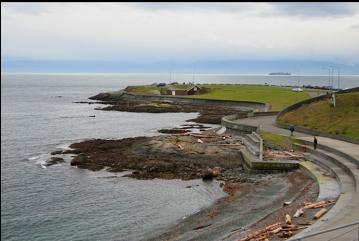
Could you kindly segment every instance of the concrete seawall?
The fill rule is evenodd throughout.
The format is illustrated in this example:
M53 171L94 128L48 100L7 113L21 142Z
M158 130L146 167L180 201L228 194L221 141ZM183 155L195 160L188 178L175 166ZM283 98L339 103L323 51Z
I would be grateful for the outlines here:
M299 168L299 162L297 161L286 160L276 161L261 161L254 157L252 154L245 150L245 148L240 148L241 154L243 160L245 165L244 167L248 172L253 173L266 173L277 172L288 171Z
M258 126L252 125L241 124L236 122L235 120L242 119L250 117L263 116L272 116L277 114L280 112L250 112L246 113L240 113L232 115L230 115L222 117L221 121L221 125L227 128L228 129L233 130L242 134L255 132L258 130Z
M229 106L234 107L239 110L256 111L267 111L269 107L267 104L259 102L249 101L236 101L224 100L202 99L194 98L180 97L165 95L150 95L130 93L125 91L121 95L127 99L132 99L152 101L165 101L177 103L201 104L215 105L222 106Z

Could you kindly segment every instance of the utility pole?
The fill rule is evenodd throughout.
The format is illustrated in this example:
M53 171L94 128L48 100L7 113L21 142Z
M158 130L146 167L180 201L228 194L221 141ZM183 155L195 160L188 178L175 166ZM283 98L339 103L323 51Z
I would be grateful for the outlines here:
M334 66L331 66L331 73L332 71L331 78L332 78L331 83L331 89L333 89L334 81Z
M340 89L340 66L338 66L338 89Z
M329 86L332 90L334 86L334 70L335 66L330 66L326 69L328 69L328 88Z

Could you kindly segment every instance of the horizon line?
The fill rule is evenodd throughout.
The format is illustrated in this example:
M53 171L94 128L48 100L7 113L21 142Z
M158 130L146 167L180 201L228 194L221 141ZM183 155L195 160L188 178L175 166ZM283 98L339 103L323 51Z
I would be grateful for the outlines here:
M171 73L172 76L176 74L179 75L232 75L255 76L292 76L296 77L309 76L330 76L327 74L305 74L277 75L263 74L255 73L185 73L177 72L179 73L173 72L142 72L138 73L134 72L1 72L1 75L167 75ZM358 74L340 74L340 76L359 76L359 72ZM332 75L337 77L337 74Z

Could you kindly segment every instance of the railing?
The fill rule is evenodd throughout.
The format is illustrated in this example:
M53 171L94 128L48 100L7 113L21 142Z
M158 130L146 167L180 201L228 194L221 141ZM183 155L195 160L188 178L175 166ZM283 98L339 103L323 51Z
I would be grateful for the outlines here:
M256 137L259 141L259 160L262 161L263 161L263 140L260 135L259 136L256 132L252 132L252 135Z
M340 237L345 237L345 235L349 234L353 234L352 238L354 237L354 239L346 239L346 240L351 241L359 241L359 221L356 221L356 222L333 228L314 233L309 234L304 236L292 239L289 240L292 241L296 241L313 240L308 238L316 237L320 235L339 230L351 227L349 230L344 230L346 231L339 234L335 234L335 236L331 236L330 239L325 240L328 241L334 241L338 239Z

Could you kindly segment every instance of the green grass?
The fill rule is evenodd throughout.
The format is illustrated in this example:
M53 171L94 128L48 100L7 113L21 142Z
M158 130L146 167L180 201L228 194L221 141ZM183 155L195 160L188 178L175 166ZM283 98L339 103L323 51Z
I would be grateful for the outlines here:
M275 148L275 149L286 150L290 151L291 150L299 150L299 147L293 144L296 143L301 143L301 141L293 138L276 134L269 132L263 132L263 131L259 133L262 138L263 138L264 144L265 146Z
M171 88L176 89L189 89L194 86L192 85L188 85L176 84L174 85L170 85Z
M285 124L290 124L338 135L344 136L355 139L359 139L359 92L355 92L336 95L336 107L334 108L331 103L331 98L309 104L293 111L286 113L279 117L279 122Z
M271 111L279 111L283 109L288 106L300 101L310 98L309 94L306 92L293 92L290 88L273 86L251 85L230 85L200 85L209 89L207 93L199 95L193 95L189 97L194 98L204 98L211 99L243 101L255 101L267 103L271 104Z

